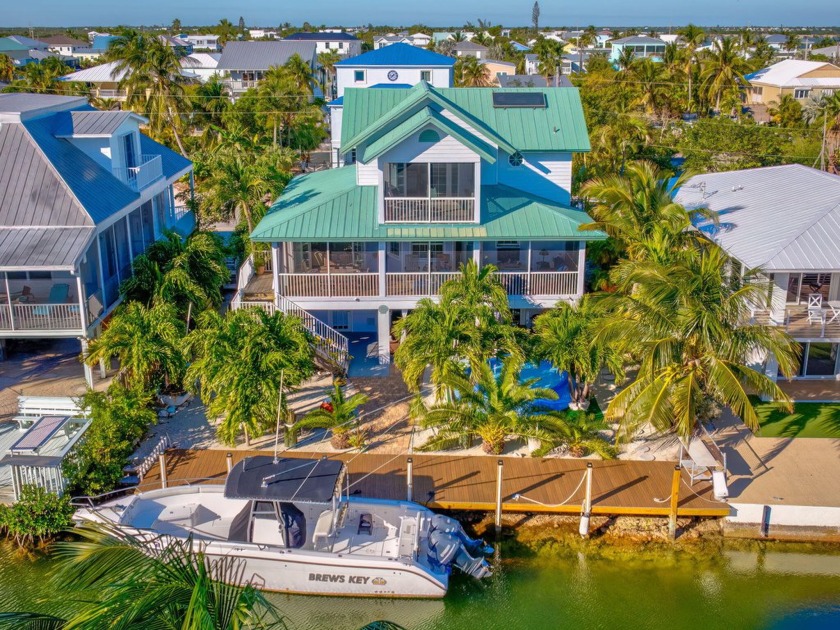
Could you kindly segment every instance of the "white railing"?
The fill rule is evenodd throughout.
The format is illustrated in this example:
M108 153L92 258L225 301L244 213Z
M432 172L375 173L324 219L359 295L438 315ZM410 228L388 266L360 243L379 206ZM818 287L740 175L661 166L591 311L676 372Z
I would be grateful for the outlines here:
M142 155L141 163L137 166L122 168L115 168L113 174L130 186L134 191L138 192L155 182L163 178L162 159L160 155Z
M443 283L460 275L458 272L392 272L386 274L386 295L397 296L424 296L437 295Z
M243 91L255 87L259 84L257 80L236 80L230 79L228 82L230 89L234 91Z
M385 198L385 222L425 223L430 222L475 222L475 199L471 197L465 198L424 198Z
M278 294L276 301L276 307L284 313L298 317L315 338L316 351L326 356L332 361L339 364L345 364L349 359L349 341L346 337L290 300Z
M80 331L82 327L80 309L79 304L45 304L0 304L0 329L5 330L25 331L32 330L65 330Z
M107 89L97 88L94 92L98 98L119 99L123 99L127 98L127 91L118 89Z
M509 295L575 295L577 291L578 271L568 271L566 272L520 272L497 272L496 276Z
M329 274L278 274L280 294L295 297L362 297L379 295L379 273L331 273Z
M344 367L349 360L349 341L346 337L292 301L282 295L277 295L275 302L261 301L247 301L243 299L243 290L255 273L253 255L249 255L240 268L238 280L238 290L231 303L231 309L259 308L273 314L276 310L298 317L306 328L314 337L316 353L334 363ZM297 278L308 277L322 277L316 274L298 274ZM285 276L290 276L295 274L281 274Z
M177 222L185 216L190 212L190 208L186 206L181 206L177 205L172 207L172 216L173 222Z

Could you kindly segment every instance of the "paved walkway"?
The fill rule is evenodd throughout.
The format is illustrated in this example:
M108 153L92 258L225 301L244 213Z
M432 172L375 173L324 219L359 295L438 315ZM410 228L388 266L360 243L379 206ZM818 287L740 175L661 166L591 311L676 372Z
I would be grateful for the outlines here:
M758 438L741 422L728 411L724 416L717 423L714 439L726 455L729 474L729 501L736 503L752 503L766 505L787 505L840 507L840 440L821 438Z

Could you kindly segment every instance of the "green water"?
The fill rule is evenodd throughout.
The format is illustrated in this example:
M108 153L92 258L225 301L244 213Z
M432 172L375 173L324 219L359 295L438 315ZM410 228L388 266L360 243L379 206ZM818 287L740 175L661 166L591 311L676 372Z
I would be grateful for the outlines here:
M707 630L840 628L840 550L817 550L800 546L750 546L727 547L704 553L679 551L591 552L560 551L548 558L524 557L496 561L496 576L482 583L461 577L454 579L448 596L442 601L404 601L288 596L271 596L273 600L288 618L290 627L300 630L322 628L337 630L356 628L376 619L388 619L409 628L469 630L534 628L675 629ZM45 580L50 566L49 557L34 561L5 546L0 547L0 610L37 610L60 613L60 606L49 602L50 589Z

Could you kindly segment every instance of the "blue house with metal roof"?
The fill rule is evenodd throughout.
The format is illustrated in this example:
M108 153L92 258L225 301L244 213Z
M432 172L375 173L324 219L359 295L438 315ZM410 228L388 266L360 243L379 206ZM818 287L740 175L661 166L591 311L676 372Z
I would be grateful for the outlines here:
M319 338L326 340L339 356L372 357L377 365L389 362L391 323L424 298L436 298L443 283L457 276L462 264L493 265L520 322L527 325L534 315L562 300L575 301L583 292L586 242L603 238L603 234L578 230L590 217L571 205L572 156L591 148L577 88L438 88L422 82L409 89L346 89L339 150L349 165L294 178L251 235L253 241L271 244L270 274L255 275L253 261L245 263L233 307L260 305L299 313ZM358 358L350 366L351 376Z
M0 94L0 310L0 348L7 338L79 338L83 349L120 301L119 284L132 274L132 260L169 229L186 235L194 228L194 216L176 198L174 182L192 173L192 162L139 132L139 125L148 121L134 113L123 111L99 111L89 106L85 98L21 93ZM89 384L93 376L86 367Z

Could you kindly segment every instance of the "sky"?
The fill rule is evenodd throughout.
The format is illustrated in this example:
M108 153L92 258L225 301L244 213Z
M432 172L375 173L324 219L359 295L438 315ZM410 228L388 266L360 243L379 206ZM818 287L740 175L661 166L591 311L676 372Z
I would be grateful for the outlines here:
M420 23L431 26L460 25L479 18L507 26L530 24L533 0L425 0L421 3L398 0L240 0L143 0L136 2L121 0L30 0L22 1L4 0L5 5L0 13L0 30L5 26L111 26L120 24L141 25L168 24L176 17L185 25L203 25L217 23L219 19L226 18L236 23L241 14L248 26L275 26L287 22L297 25L304 23L351 26L370 23L375 24L410 25ZM692 22L702 25L821 26L840 25L840 3L836 0L645 0L590 0L583 2L544 0L541 4L540 25L566 26L590 24L616 26L677 26Z

